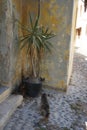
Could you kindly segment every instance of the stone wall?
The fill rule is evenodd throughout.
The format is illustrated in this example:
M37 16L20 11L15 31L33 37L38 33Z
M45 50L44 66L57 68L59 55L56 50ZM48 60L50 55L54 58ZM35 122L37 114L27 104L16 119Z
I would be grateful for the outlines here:
M41 77L45 77L46 81L45 84L49 86L51 86L55 88L66 89L67 87L68 74L69 62L69 54L70 48L71 34L72 24L73 8L73 4L74 0L42 0L41 5L41 14L40 23L47 26L56 33L56 37L52 39L53 46L53 51L52 55L46 54L46 56L43 60L41 67ZM35 16L37 12L37 0L1 0L0 5L1 9L0 22L0 74L1 72L0 79L0 83L3 84L8 84L13 87L16 83L20 81L21 74L21 70L23 70L24 75L28 75L27 74L29 68L29 64L25 54L25 50L24 50L20 52L17 47L18 35L25 33L23 31L19 29L17 23L16 24L17 18L21 23L26 24L26 21L27 23L29 17L28 16L29 12L32 12Z

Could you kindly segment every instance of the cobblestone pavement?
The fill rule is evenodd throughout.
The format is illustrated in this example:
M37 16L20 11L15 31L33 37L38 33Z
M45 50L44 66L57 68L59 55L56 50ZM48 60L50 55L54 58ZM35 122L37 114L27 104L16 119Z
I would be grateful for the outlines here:
M49 103L50 107L50 114L49 121L47 122L41 122L39 125L38 123L41 119L42 118L40 114L40 95L38 98L32 99L29 98L25 100L20 108L18 108L9 121L4 129L5 130L86 130L87 116L87 63L86 56L83 55L78 53L75 53L74 60L73 68L73 72L71 80L70 85L69 85L66 93L62 92L58 92L54 90L50 89L44 89L45 92L49 95L48 98Z

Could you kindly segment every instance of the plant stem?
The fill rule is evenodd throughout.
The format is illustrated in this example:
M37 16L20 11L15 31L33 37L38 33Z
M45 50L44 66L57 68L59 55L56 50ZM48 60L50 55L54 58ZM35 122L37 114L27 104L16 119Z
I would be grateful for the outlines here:
M38 0L38 19L40 16L40 0Z

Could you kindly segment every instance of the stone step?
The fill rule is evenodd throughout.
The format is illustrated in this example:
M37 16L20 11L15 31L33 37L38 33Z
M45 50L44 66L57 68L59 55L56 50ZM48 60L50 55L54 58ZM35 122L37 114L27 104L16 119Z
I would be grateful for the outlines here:
M11 116L18 106L21 105L21 104L23 100L23 96L19 95L12 95L8 97L4 102L0 103L0 130L3 130L4 127Z
M11 93L11 88L10 87L0 86L0 103L4 101Z

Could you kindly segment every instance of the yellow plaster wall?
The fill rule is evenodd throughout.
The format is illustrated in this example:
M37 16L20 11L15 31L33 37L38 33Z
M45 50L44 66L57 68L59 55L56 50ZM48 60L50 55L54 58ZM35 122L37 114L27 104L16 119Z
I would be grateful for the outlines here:
M41 75L43 78L44 76L46 80L45 83L46 85L51 86L55 88L65 89L67 88L68 72L69 65L70 51L70 46L71 33L72 23L73 1L75 0L42 0L41 3L41 11L40 24L43 25L47 26L56 33L56 37L52 39L53 46L52 50L52 55L51 55L47 53L45 58L43 59L41 67ZM15 44L16 44L15 39L17 39L17 35L20 35L25 33L24 31L19 28L16 21L17 21L17 19L24 25L28 23L29 17L29 12L32 12L35 17L37 13L37 4L38 6L37 0L8 0L13 3L12 4L13 14L12 13L13 23L13 39L12 46L14 51ZM16 47L16 51L13 52L11 59L15 59L11 61L12 69L12 75L13 75L11 79L12 84L14 84L18 81L20 80L21 74L21 70L23 70L24 75L28 75L29 63L26 56L26 50L24 50L16 52L17 50L17 48Z
M53 40L52 38L53 46L54 46L52 55L46 54L46 58L43 61L41 67L41 76L45 77L46 81L45 84L46 84L55 88L66 89L67 85L68 71L69 63L69 59L70 41L71 37L72 19L73 5L73 1L69 0L49 0L45 0L41 2L41 14L40 23L41 25L45 25L47 26L56 33L56 36ZM27 24L29 12L32 12L34 16L35 15L37 14L37 0L13 0L13 4L14 4L19 14L19 19L23 24ZM24 72L25 70L27 61L26 63L25 53L23 52L22 51L22 56L23 56L20 62L22 61L24 68ZM19 65L19 60L18 63ZM24 33L23 31L22 33ZM18 70L18 66L17 69ZM18 73L18 71L16 72ZM21 67L21 64L20 65Z

